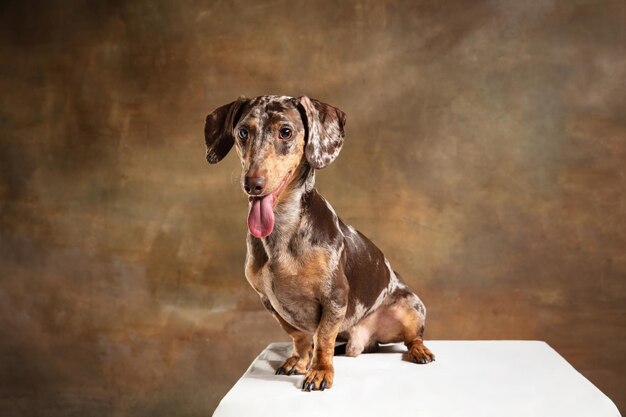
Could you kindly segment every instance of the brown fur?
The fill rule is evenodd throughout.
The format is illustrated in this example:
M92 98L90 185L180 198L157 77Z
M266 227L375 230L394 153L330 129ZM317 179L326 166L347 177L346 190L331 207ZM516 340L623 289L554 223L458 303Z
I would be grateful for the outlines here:
M343 222L329 204L314 190L314 170L323 168L334 160L342 147L345 116L339 109L306 97L300 98L264 96L253 99L241 99L217 109L207 117L205 132L208 162L215 163L222 159L235 143L242 165L243 177L264 177L266 181L262 195L283 190L278 196L274 207L275 225L271 234L261 239L247 234L246 276L266 307L293 340L293 353L278 370L277 374L305 374L303 390L323 390L333 385L334 372L332 359L336 340L347 340L346 355L353 356L376 349L377 343L404 341L410 359L419 363L431 362L435 358L422 342L426 311L421 301L392 269L382 252L366 237ZM293 130L289 139L280 138L279 132L286 126ZM247 139L236 138L239 129L246 129L249 135Z

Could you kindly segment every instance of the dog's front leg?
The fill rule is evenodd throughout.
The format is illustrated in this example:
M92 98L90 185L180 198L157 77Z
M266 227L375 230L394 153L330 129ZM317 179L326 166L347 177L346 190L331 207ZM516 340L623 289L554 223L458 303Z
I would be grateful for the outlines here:
M307 391L316 390L322 390L332 387L334 376L333 358L335 342L340 325L345 316L347 304L347 293L343 293L339 296L335 296L322 300L322 315L317 329L314 335L314 351L311 366L306 374L302 389Z
M273 316L277 319L281 326L289 335L292 339L293 343L292 354L275 372L276 375L285 375L304 374L307 370L311 355L312 347L310 334L297 330L290 325L275 312Z
M275 310L267 297L260 297L264 306L278 322L284 331L292 338L293 344L292 355L275 372L276 375L284 375L303 374L307 371L311 356L312 350L311 338L310 334L301 331L295 328L285 321Z

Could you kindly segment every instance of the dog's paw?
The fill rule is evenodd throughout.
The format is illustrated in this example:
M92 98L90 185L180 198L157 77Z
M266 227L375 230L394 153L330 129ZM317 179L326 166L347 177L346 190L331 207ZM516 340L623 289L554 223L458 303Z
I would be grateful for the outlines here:
M408 351L408 355L410 360L416 363L422 364L426 364L431 362L435 360L434 354L425 346L421 340L415 341L409 346Z
M331 388L333 383L334 374L334 370L332 366L320 367L313 367L307 371L302 387L303 391L319 390L323 391L327 388Z
M292 356L286 360L284 364L276 370L275 375L287 375L302 374L306 373L308 365L309 360L298 356Z

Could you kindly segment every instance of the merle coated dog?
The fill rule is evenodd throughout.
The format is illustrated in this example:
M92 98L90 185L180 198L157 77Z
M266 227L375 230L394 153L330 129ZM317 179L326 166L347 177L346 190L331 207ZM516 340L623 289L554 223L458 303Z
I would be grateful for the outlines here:
M375 351L379 343L404 342L413 361L422 364L434 361L434 356L423 343L426 309L418 297L392 268L382 252L362 234L341 220L330 205L314 188L315 170L325 168L338 156L344 141L345 114L337 108L307 97L262 96L252 99L240 98L215 110L207 116L205 128L206 158L212 164L221 161L234 145L242 164L242 186L249 200L247 251L245 273L248 281L259 295L264 306L276 319L293 340L293 353L275 373L288 375L305 374L303 390L323 390L332 386L334 377L333 356L336 340L347 342L345 349L348 356Z

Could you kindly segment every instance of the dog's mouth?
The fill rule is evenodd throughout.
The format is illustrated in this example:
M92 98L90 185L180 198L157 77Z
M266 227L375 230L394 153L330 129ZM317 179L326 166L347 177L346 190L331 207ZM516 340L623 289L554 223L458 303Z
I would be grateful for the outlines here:
M258 238L262 238L267 236L272 233L274 226L274 207L280 195L284 190L291 175L291 170L285 176L275 191L263 196L255 197L249 197L249 210L247 222L249 232L254 236Z

